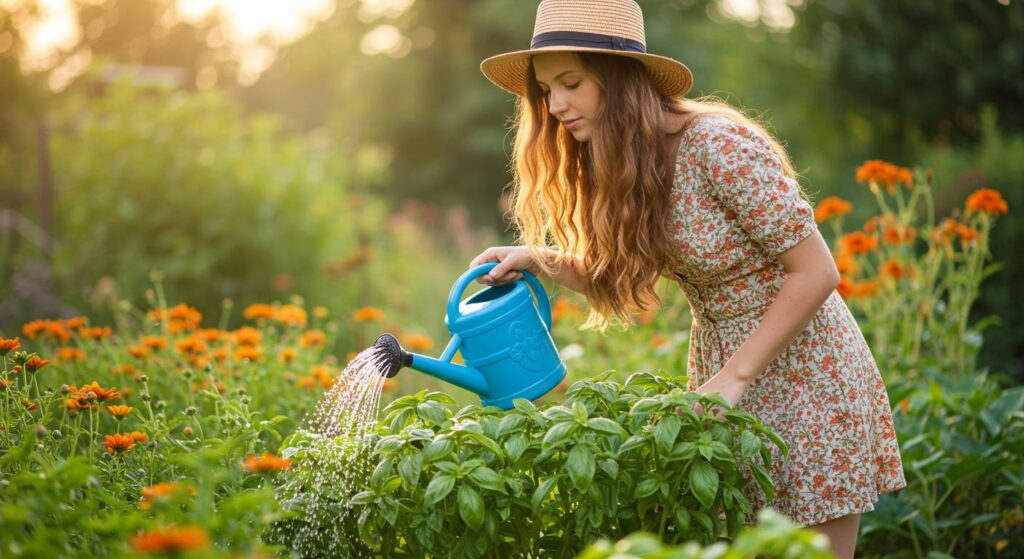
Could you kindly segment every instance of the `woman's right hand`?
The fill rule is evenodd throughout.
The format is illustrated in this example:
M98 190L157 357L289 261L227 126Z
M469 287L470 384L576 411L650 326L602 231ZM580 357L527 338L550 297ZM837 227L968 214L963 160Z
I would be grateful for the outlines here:
M490 285L501 285L517 281L523 277L519 270L526 270L536 274L539 270L528 248L524 246L507 246L503 247L490 247L473 259L469 265L469 269L490 262L498 262L498 265L493 268L489 274L480 277L477 281Z

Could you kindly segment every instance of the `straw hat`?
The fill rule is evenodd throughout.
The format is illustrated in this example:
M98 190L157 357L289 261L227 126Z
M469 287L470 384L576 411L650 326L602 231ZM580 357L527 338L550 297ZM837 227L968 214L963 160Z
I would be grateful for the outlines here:
M605 53L633 58L642 62L658 91L668 96L681 96L689 90L692 83L692 74L684 64L670 58L647 53L642 11L634 0L542 0L538 8L530 49L501 54L488 58L481 63L481 70L488 79L503 89L525 97L528 66L532 55L545 52L571 51Z

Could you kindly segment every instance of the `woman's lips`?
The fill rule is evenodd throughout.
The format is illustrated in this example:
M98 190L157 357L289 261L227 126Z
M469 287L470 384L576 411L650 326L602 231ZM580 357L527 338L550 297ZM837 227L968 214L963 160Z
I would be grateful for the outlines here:
M580 118L575 118L577 119L567 120L569 121L564 121L563 124L568 130L573 130L578 124L580 120Z

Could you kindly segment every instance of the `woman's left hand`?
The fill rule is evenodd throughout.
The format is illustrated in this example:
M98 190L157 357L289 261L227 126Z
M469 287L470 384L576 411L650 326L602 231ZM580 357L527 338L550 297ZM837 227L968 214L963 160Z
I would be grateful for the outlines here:
M696 392L700 394L705 394L717 392L728 402L731 407L736 407L753 378L746 378L727 369L722 369L715 375L698 388ZM695 409L699 415L703 415L703 411L701 406L697 403ZM723 412L719 407L715 412L719 415Z

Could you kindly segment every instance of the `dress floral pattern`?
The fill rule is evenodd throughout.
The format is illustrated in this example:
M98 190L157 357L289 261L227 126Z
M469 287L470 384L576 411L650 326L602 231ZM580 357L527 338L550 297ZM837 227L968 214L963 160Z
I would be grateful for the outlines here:
M681 139L671 199L673 210L672 232L677 249L676 278L692 308L693 320L688 358L691 391L712 377L755 330L787 277L778 256L816 231L812 208L801 196L796 181L784 175L780 161L759 131L716 114L697 117ZM880 494L906 486L887 392L872 354L856 322L840 296L834 291L802 332L749 386L737 406L753 414L785 439L790 448L788 458L773 448L772 476L776 495L771 506L803 525L817 524L849 514L871 511ZM766 505L765 495L753 481L745 489L755 511Z

